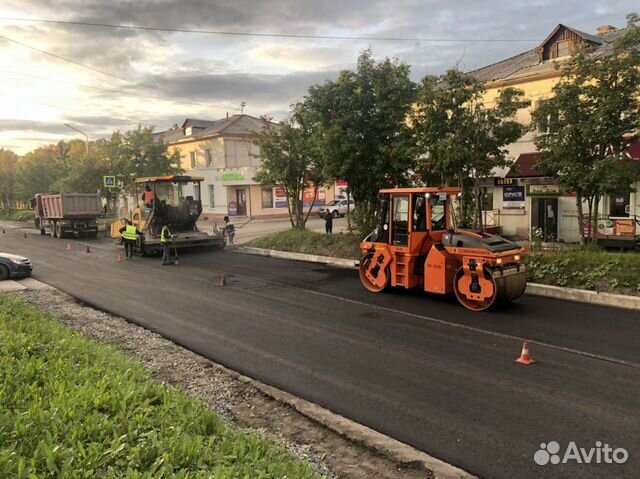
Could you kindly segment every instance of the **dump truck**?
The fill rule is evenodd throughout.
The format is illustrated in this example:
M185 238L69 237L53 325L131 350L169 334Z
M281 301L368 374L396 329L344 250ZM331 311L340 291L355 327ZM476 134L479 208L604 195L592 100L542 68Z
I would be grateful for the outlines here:
M483 311L503 302L514 301L524 293L526 286L526 273L523 257L525 250L518 245L501 237L480 231L457 228L454 203L462 191L458 188L398 188L380 190L379 223L375 231L365 238L360 246L362 257L359 268L360 281L368 291L378 293L390 287L417 289L438 295L453 294L462 305L473 311Z
M162 176L139 178L135 180L136 189L135 194L137 205L130 218L122 218L111 225L111 238L121 240L120 230L129 220L143 235L137 239L136 253L140 255L149 255L156 254L162 251L162 245L160 239L161 232L164 225L170 226L174 236L172 247L179 249L194 247L223 248L225 244L225 240L221 231L216 231L212 234L198 230L197 221L202 212L202 205L200 197L200 184L205 178L183 175L169 175ZM192 185L193 195L184 196L187 185Z
M83 236L93 238L97 237L98 233L97 219L102 210L101 197L97 194L75 193L60 193L58 194L36 194L33 200L35 212L35 227L40 230L41 234L50 234L53 238L76 237Z

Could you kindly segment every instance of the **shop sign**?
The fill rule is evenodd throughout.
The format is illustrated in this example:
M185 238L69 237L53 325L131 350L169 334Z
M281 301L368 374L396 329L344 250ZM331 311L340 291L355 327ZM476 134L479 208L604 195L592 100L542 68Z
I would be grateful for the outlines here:
M562 194L561 190L559 186L554 184L542 184L540 185L528 185L527 194L530 196L561 196Z
M318 193L316 197L315 192L315 188L311 187L305 189L303 199L304 207L317 206L324 206L326 203L326 192L324 188L318 189ZM315 201L313 200L315 195Z
M517 179L515 178L494 178L494 185L497 186L506 186L504 185L512 186L516 186L517 184Z
M286 192L284 187L275 187L274 190L274 202L275 208L286 208L288 203L287 200Z
M222 181L244 181L245 177L242 173L238 172L227 172L222 174L222 178L221 176Z
M506 209L523 209L525 206L525 190L524 186L503 186L503 207Z

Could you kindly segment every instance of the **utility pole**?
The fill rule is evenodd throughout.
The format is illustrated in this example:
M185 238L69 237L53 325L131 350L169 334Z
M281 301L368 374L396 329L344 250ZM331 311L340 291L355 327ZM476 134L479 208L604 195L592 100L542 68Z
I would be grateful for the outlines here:
M241 114L243 114L244 107L246 106L246 102L245 101L241 101L240 105L241 107Z
M86 152L87 158L89 155L89 146L88 135L80 130L67 123L64 123L64 125L80 133L85 136L85 140Z

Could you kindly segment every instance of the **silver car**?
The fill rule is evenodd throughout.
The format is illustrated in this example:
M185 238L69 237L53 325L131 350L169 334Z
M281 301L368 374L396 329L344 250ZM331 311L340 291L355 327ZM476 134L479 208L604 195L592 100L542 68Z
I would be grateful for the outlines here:
M326 206L320 207L318 211L319 216L324 216L327 210L332 214L334 218L343 217L347 214L347 210L352 213L355 209L355 205L353 200L349 200L347 205L347 199L338 198L329 202Z

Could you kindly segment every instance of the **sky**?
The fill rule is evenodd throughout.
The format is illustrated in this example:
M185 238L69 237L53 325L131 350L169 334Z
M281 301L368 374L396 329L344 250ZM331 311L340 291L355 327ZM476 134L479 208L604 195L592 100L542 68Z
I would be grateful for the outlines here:
M287 116L291 103L302 100L309 87L335 79L341 70L354 68L359 54L369 47L375 59L394 58L411 66L412 79L418 81L428 74L438 75L455 66L467 71L493 63L538 46L559 22L591 34L601 25L625 26L625 17L638 5L631 1L463 0L438 1L430 0L178 0L3 0L0 4L0 147L23 154L41 145L85 137L65 124L80 130L91 140L107 137L115 130L125 131L143 125L162 131L189 118L216 120L239 112L281 120ZM198 33L137 30L50 22L73 22L216 32Z

